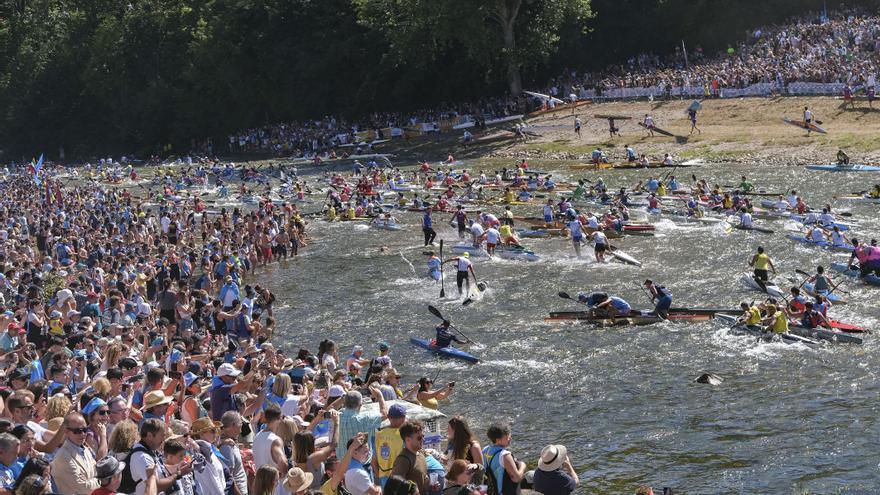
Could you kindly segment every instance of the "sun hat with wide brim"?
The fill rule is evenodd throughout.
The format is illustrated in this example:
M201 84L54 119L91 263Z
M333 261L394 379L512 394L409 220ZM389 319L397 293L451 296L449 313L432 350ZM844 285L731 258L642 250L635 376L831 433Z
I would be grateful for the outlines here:
M191 426L190 431L193 434L198 434L206 431L213 430L217 430L221 427L221 423L218 421L214 421L208 417L202 417L194 421Z
M538 465L538 469L545 471L553 471L559 469L567 457L567 450L565 446L561 445L548 445L542 449Z
M161 391L157 390L155 391L151 391L144 395L143 404L143 409L146 410L162 405L171 403L173 401L173 397L164 396L166 395Z
M300 467L294 467L288 471L284 480L283 485L285 489L294 494L307 488L312 484L314 477L312 473L304 472Z

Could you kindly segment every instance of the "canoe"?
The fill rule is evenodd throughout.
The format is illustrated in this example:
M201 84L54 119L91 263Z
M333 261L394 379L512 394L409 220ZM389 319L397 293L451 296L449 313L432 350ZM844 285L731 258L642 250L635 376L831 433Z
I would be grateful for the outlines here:
M590 316L588 313L582 316L575 317L559 316L552 316L545 318L545 321L557 321L576 320L582 323L591 324L602 327L621 326L641 326L659 323L665 320L654 313L650 310L633 310L629 315L617 317L613 321L609 318ZM710 320L712 316L704 314L676 314L670 313L668 320L675 322L702 322Z
M818 220L814 215L811 219L808 215L790 214L787 218L806 225L816 225L825 230L832 230L836 226L841 231L845 232L850 230L857 225L856 224L847 222L838 221L834 221L827 224L820 224Z
M805 168L811 170L838 172L880 172L880 167L860 164L840 165L833 164L825 165L813 164L815 165L806 165Z
M472 363L479 363L479 358L469 353L454 347L447 347L439 348L431 345L431 340L414 337L410 337L410 343L414 345L425 349L439 356L444 357L463 360Z
M783 121L788 124L806 130L808 129L806 122L798 120L794 120L786 118L784 118ZM809 130L823 134L827 134L827 131L815 124L811 123L809 125Z
M602 114L597 114L593 117L599 119L604 119L608 120L612 119L617 120L629 120L633 118L629 116L612 115Z
M772 281L766 283L766 289L762 288L761 286L750 272L744 272L740 279L742 283L751 288L760 292L764 292L773 297L780 298L784 296L784 293L780 287L772 283Z
M398 231L403 230L403 226L399 224L394 224L390 225L384 224L374 224L376 223L369 225L373 228L382 229L380 230Z
M821 295L825 296L827 299L835 305L843 305L847 302L840 296L832 292L830 293L826 290L821 291ZM815 297L817 294L814 289L814 284L810 283L804 283L803 288L810 296Z
M715 320L730 325L734 325L730 327L730 331L737 333L759 337L766 341L771 341L777 337L784 343L789 344L801 343L813 347L818 346L819 342L811 338L790 333L778 334L765 331L763 327L754 325L735 324L738 318L727 315L718 315Z
M869 285L880 286L880 276L871 274L861 279L859 270L849 269L848 265L844 263L834 262L831 264L831 268L847 276L854 278L858 278Z
M524 261L538 261L540 257L527 248L517 248L514 246L499 246L495 248L494 256L504 259ZM471 258L491 258L484 247L474 248L470 243L461 243L452 247L452 252L456 254L461 254L468 252Z
M803 235L787 234L786 237L791 240L801 243L837 251L848 252L852 252L853 248L851 245L846 245L836 246L827 241L814 242L810 240Z
M621 250L615 246L608 244L608 248L606 252L613 258L625 264L633 265L638 267L642 267L642 263L633 257L626 253Z

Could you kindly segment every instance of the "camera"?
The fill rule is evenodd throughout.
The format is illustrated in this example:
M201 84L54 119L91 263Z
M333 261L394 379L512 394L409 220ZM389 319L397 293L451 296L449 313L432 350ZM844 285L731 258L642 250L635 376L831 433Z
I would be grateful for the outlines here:
M331 414L330 411L325 411L323 414L323 419L329 419L331 418Z
M455 382L453 381L454 382L449 382L448 385L449 388L453 388L455 386Z

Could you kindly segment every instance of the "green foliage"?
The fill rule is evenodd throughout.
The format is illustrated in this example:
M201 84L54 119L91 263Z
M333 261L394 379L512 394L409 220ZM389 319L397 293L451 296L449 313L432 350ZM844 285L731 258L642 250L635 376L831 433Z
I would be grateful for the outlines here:
M226 133L247 127L332 114L361 116L378 111L403 111L519 90L520 86L539 87L565 67L600 68L645 50L666 54L684 39L690 45L702 42L708 53L744 38L746 29L820 7L820 0L430 0L11 0L0 3L0 149L4 160L28 158L42 152L54 159L62 146L68 158L90 158L95 154L154 153L171 143L177 152L189 150L192 138L213 137L220 149ZM876 5L878 0L855 2Z

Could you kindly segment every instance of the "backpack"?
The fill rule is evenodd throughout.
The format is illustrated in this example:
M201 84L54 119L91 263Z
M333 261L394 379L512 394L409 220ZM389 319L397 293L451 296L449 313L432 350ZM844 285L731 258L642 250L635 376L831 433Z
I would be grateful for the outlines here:
M128 453L125 459L125 467L122 472L122 479L119 488L116 490L120 493L135 493L138 482L133 479L131 471L131 459L133 455L138 452L143 452L148 454L156 463L157 461L148 448L141 445L137 445Z
M486 495L500 495L498 488L498 482L495 477L491 464L491 459L489 463L485 470L485 478L484 478L486 486L487 486ZM495 456L493 456L493 461Z

